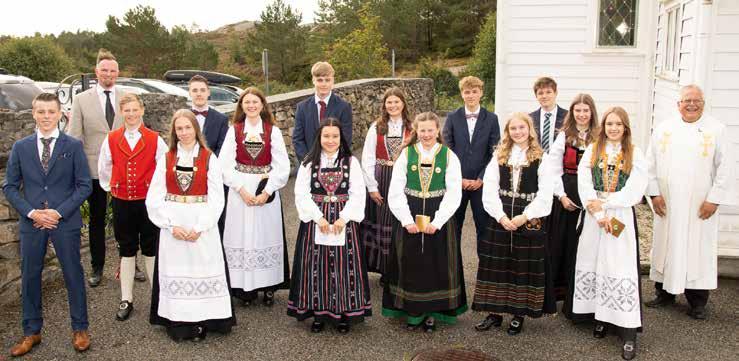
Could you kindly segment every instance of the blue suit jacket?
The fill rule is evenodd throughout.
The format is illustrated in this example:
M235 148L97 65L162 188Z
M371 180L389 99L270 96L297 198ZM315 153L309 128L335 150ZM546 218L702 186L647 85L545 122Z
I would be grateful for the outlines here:
M471 143L470 141L468 125L465 114L465 108L462 107L447 115L447 119L443 131L443 138L449 148L452 149L459 159L462 167L462 177L465 179L483 179L485 169L492 156L494 148L498 143L500 138L500 130L497 115L481 107L475 127Z
M555 126L553 130L556 138L557 131L562 127L564 119L568 111L568 110L561 107L557 105L557 114L555 122ZM541 145L541 139L542 139L540 127L541 107L535 111L529 114L531 116L538 139L538 140Z
M205 136L208 147L218 156L219 156L221 148L225 138L229 125L227 116L211 107L209 108L207 116L204 123L203 135Z
M92 191L88 163L80 141L61 133L55 143L49 163L49 172L44 174L39 156L36 133L35 133L16 142L13 146L9 157L3 190L8 201L20 213L20 232L27 232L38 231L33 226L33 221L26 216L32 209L42 209L46 203L49 209L54 209L62 216L57 227L59 231L79 229L82 225L80 206Z
M315 94L298 103L295 115L295 123L292 138L294 148L299 161L301 162L313 144L319 125L319 116L317 107L315 103ZM329 99L327 107L326 117L333 117L339 119L341 126L342 137L346 139L350 147L352 138L352 106L333 92Z

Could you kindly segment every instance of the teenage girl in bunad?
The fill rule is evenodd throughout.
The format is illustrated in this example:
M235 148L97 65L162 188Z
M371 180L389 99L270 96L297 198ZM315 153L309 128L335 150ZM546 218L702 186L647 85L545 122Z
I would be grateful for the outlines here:
M387 265L386 281L383 294L383 316L406 319L408 330L414 330L421 324L426 332L433 332L437 321L452 324L456 323L457 316L465 312L467 308L460 240L457 236L454 215L460 204L462 192L461 168L457 157L449 148L442 144L439 117L430 112L418 114L414 121L414 132L409 142L396 161L389 190L388 201L390 209L398 221L393 233L394 237Z
M584 208L580 200L577 187L577 169L587 146L592 143L598 133L598 116L593 98L587 94L579 94L573 100L565 117L562 129L557 136L549 152L552 161L554 182L554 195L560 202L555 201L552 207L552 213L550 217L551 229L549 236L552 240L549 245L562 245L557 249L548 249L550 260L550 274L553 281L555 295L557 300L564 300L562 311L566 317L576 322L580 321L572 313L572 296L571 287L574 283L574 269L579 235L576 228L584 215Z
M399 87L391 87L385 91L382 102L381 117L368 129L362 155L362 164L369 197L366 207L366 215L362 225L362 237L367 259L368 271L385 274L387 258L391 245L393 223L395 219L389 209L387 203L388 191L394 162L410 137L413 123L409 117L404 93ZM384 282L384 275L380 282Z
M547 290L546 267L546 234L544 225L551 210L553 182L551 176L551 166L537 140L531 117L524 113L514 113L507 121L502 139L485 171L483 194L483 204L487 213L491 215L488 237L480 243L480 257L473 303L473 310L489 312L488 316L474 327L480 332L502 325L503 318L499 313L507 313L513 315L507 331L508 335L516 335L523 330L524 317L538 318L554 305L545 305L545 294Z
M639 250L636 217L634 208L642 199L648 183L647 162L641 151L632 144L630 123L627 112L622 107L612 107L605 112L600 127L600 132L594 143L588 146L578 167L578 188L581 200L587 211L578 245L576 258L572 312L581 317L593 317L596 321L593 335L597 338L605 338L609 326L615 326L623 341L622 358L629 360L636 356L636 333L641 330L641 294L639 272Z
M221 150L220 159L224 182L229 188L223 242L229 270L232 293L246 307L257 299L259 290L263 292L263 304L271 307L274 303L274 292L279 289L287 289L289 285L289 269L282 208L279 191L288 181L290 164L282 133L274 124L274 117L263 93L255 87L249 87L242 93Z
M366 194L362 170L358 160L351 155L349 140L342 137L339 120L329 117L322 120L312 147L302 162L295 183L295 202L301 222L296 243L287 314L300 321L313 317L312 332L321 332L327 322L335 325L339 333L347 333L352 325L363 321L365 317L371 316L370 292L363 248L360 243L359 224L364 217Z
M188 109L182 109L175 112L172 120L169 149L162 160L158 162L147 196L146 205L150 220L161 229L157 253L149 323L165 326L170 337L176 341L187 339L197 341L203 339L208 331L228 333L235 323L229 290L226 265L218 227L218 220L224 205L221 168L215 155L208 149L195 115Z

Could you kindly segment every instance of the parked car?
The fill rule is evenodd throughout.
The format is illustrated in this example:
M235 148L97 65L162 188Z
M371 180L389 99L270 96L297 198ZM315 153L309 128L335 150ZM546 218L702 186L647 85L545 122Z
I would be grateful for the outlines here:
M188 91L169 83L160 80L152 79L124 78L119 78L116 83L116 84L124 86L141 88L151 93L160 93L171 94L186 97L189 103L191 100Z
M239 84L243 81L238 77L228 74L202 70L168 70L164 75L165 80L184 89L188 89L188 82L193 76L198 75L202 76L208 80L211 93L209 100L210 105L215 106L237 102L239 97L244 91L235 84Z
M208 103L212 106L216 106L238 102L240 94L222 85L214 85L210 84L209 87L211 95L208 99ZM176 86L186 91L189 91L188 84L186 83L175 83Z
M35 97L44 91L40 87L36 85L34 81L26 77L22 76L8 75L2 74L0 77L0 109L4 109L14 111L20 111L32 109L32 102Z

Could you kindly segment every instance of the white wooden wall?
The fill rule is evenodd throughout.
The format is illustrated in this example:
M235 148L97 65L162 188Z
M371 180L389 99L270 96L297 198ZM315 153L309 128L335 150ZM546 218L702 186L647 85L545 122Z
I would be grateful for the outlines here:
M551 76L557 81L559 90L558 104L566 109L576 94L583 92L593 95L600 113L610 106L618 105L623 107L629 112L634 133L634 141L645 151L651 128L651 109L650 105L653 68L654 32L649 30L653 28L655 5L652 1L640 1L637 17L637 44L635 48L619 49L596 48L597 0L507 0L498 2L496 78L496 111L502 124L513 111L534 111L538 106L532 88L534 81L541 76Z

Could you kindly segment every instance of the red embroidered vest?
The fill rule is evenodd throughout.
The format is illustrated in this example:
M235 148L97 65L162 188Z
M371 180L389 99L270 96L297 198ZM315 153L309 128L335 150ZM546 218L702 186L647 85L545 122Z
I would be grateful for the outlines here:
M260 149L250 147L244 142L245 138L244 130L245 122L235 123L234 128L236 143L236 161L241 164L252 166L266 166L271 164L271 133L273 129L273 125L264 121L262 122L263 132L261 136L263 144Z
M565 152L563 158L563 172L566 174L577 174L578 165L583 155L584 151L574 147L569 144L565 144Z
M208 191L207 175L208 171L209 159L212 152L200 146L198 157L193 160L193 174L191 182L187 189L183 190L177 180L176 168L178 159L176 150L166 153L166 188L168 194L194 196L202 196L207 195Z
M112 161L112 174L110 184L112 196L122 200L140 200L145 199L156 167L156 154L159 134L149 129L143 125L138 129L142 136L132 150L124 137L125 127L120 128L109 133L108 140Z
M386 160L386 161L395 159L390 159L390 155L388 154L388 150L386 144L386 140L385 142L386 135L382 135L378 133L377 135L376 148L376 159ZM404 133L403 138L404 140L410 137L410 129L404 129ZM398 150L403 149L401 145Z

